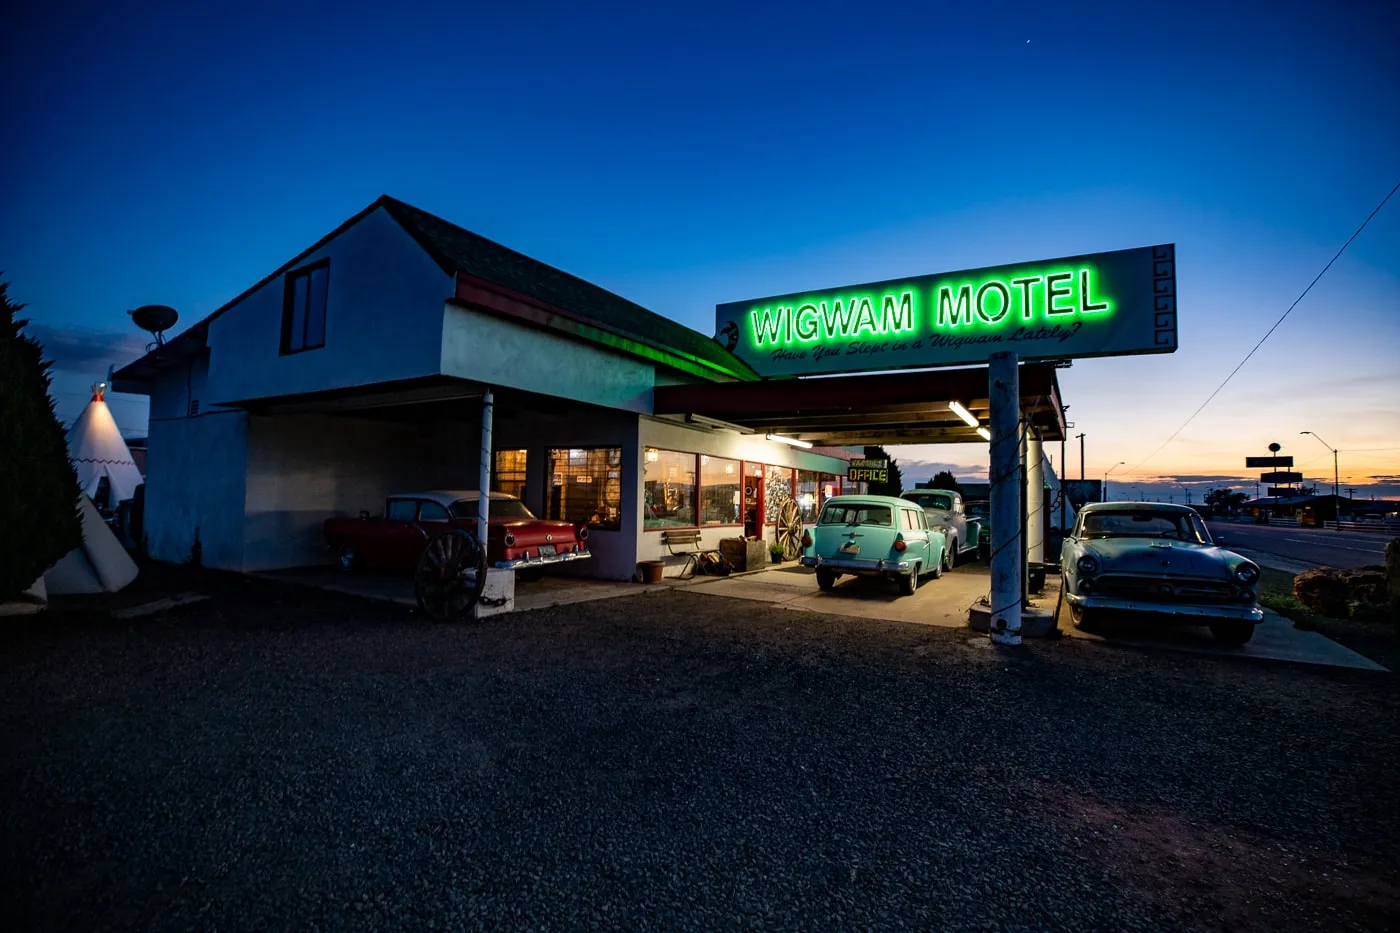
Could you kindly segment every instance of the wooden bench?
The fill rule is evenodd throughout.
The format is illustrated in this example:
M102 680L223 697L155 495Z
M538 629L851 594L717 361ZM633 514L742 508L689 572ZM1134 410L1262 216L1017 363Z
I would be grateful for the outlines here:
M672 556L686 556L686 562L678 576L679 579L691 579L697 570L700 556L705 553L709 553L712 549L704 549L700 546L702 534L698 529L662 531L661 540Z

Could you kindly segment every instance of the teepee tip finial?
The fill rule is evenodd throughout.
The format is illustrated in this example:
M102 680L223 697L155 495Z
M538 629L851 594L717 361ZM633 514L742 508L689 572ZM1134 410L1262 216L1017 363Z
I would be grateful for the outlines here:
M92 385L93 401L103 401L105 393L108 387L107 382L98 382Z

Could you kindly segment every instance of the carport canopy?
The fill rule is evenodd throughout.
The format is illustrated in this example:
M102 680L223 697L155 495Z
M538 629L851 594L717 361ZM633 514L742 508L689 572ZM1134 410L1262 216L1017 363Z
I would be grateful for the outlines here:
M654 411L658 416L704 424L718 422L754 433L771 433L807 441L819 446L852 446L896 444L985 443L974 426L969 425L949 406L953 401L962 405L985 427L990 413L988 366L966 368L808 378L664 386L654 389ZM1055 363L1028 363L1020 366L1019 379L1021 416L1035 428L1041 441L1065 440L1066 428Z

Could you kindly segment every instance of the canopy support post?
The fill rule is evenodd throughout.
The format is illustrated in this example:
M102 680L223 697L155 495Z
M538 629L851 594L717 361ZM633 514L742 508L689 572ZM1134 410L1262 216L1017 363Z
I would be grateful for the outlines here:
M994 644L1018 646L1021 642L1021 620L1023 600L1022 569L1023 557L1022 516L1018 356L1010 352L997 352L989 356L990 443L990 504L992 527L992 564L990 635Z
M487 533L489 516L490 474L492 459L493 410L494 406L493 393L488 389L482 398L478 488L479 494L477 524L477 536L483 551L487 550Z

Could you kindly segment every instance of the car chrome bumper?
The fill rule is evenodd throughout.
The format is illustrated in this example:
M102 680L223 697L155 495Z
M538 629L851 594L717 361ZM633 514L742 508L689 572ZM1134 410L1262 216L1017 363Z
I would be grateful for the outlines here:
M494 566L501 569L513 569L540 567L585 559L591 557L591 552L585 550L576 552L572 551L552 556L530 558L526 557L509 560L497 561Z
M802 565L818 569L830 569L853 574L881 574L886 573L909 574L912 564L908 561L874 560L864 560L845 558L804 557L799 560Z
M1088 609L1143 612L1158 614L1185 616L1197 618L1234 620L1258 623L1263 619L1263 612L1256 606L1213 604L1176 604L1090 595L1077 595L1066 592L1064 597L1074 606Z

